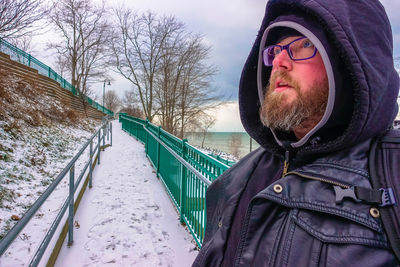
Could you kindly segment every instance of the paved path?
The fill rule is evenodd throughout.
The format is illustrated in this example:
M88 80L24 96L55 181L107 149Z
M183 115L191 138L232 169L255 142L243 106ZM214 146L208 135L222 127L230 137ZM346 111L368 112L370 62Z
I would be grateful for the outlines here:
M126 133L121 130L121 124L114 120L113 125L113 146L108 148L101 155L101 164L97 166L94 172L93 188L87 190L85 194L75 217L74 242L71 248L64 244L55 266L190 266L197 254L194 241L188 231L180 225L178 215L161 182L156 176L152 167L144 152L144 146Z

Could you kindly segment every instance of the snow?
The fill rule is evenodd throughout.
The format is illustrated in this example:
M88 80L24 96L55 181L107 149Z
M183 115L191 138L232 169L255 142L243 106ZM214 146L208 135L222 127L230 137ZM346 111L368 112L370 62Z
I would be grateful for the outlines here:
M83 117L67 108L59 100L41 93L40 89L24 80L0 70L0 96L0 232L0 239L16 224L16 219L21 218L31 206L47 188L72 158L93 134L100 125L100 121ZM25 229L10 249L0 260L0 266L4 265L4 258L15 259L14 265L10 262L10 266L20 266L17 262L24 261L31 257L36 244L41 237L38 233L45 232L51 223L68 191L68 183L64 179L46 202L46 208L43 208L36 213L34 220L40 219L39 228L32 231ZM76 165L76 173L83 166L80 161Z
M239 158L238 158L233 155L217 149L211 148L206 147L194 146L196 149L204 153L205 154L212 156L212 155L219 156L224 159L230 161L234 162L238 162L239 160Z
M3 198L0 204L0 233L5 234L16 222L11 219L12 216L22 217L27 210L39 197L86 142L95 131L95 122L91 122L90 129L85 130L81 128L63 125L48 127L30 127L19 131L16 138L10 137L8 133L0 129L0 141L12 149L4 165L0 160L0 185L3 191L10 194L10 198ZM68 173L30 221L0 259L0 266L26 266L30 261L55 218L68 194ZM81 170L88 157L88 150L85 156L81 157L75 166L77 174ZM42 144L49 144L48 146Z
M76 218L75 241L72 247L63 249L61 256L73 266L88 265L103 265L103 262L115 261L115 265L134 265L142 263L146 266L159 264L165 266L188 266L196 256L195 244L191 236L179 223L178 216L161 183L155 176L144 154L143 146L121 131L119 123L114 123L114 146L102 153L101 163L95 170L94 187L86 192L78 213L88 205L94 210L100 210L95 213L83 212L85 216ZM101 122L83 117L53 98L45 95L37 87L19 78L0 70L0 82L4 85L0 90L0 241L41 195L99 127ZM0 262L1 267L27 266L34 255L68 195L69 183L67 173L63 179L1 257ZM89 158L88 147L75 164L75 181ZM66 218L64 218L39 266L44 266L59 233L60 229ZM80 245L90 255L89 262L83 257L70 254ZM79 238L90 236L89 231L97 241L89 248L87 242L80 244ZM125 244L129 253L128 258L124 253L116 254L120 249L121 244ZM86 225L85 219L90 220L100 225ZM101 226L107 228L102 235L97 229ZM121 169L129 163L134 164L126 170ZM60 260L56 263L62 267L64 261ZM118 166L115 160L119 158L122 163ZM114 171L117 175L103 176ZM114 236L101 237L111 232ZM87 219L85 213L94 215ZM123 143L118 142L118 138L124 139ZM95 137L93 147L98 142ZM96 199L94 204L90 196ZM110 188L104 187L107 183ZM85 226L88 232L84 232ZM115 259L115 255L121 256Z
M108 148L101 155L101 164L97 166L93 174L93 188L87 190L81 202L74 220L74 241L72 246L68 247L65 240L63 247L57 260L56 266L102 266L108 264L112 266L190 266L197 255L196 244L189 232L180 224L178 215L161 182L156 176L154 171L145 155L144 146L126 133L122 131L121 126L118 122L113 122L113 146Z

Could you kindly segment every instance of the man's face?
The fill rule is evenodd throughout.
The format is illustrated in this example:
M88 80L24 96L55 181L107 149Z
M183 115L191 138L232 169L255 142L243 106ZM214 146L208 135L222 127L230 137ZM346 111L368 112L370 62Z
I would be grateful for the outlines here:
M274 58L269 84L265 94L260 116L263 124L272 129L277 129L286 131L290 131L298 127L307 120L311 119L316 120L315 125L321 119L325 110L329 92L327 74L321 57L318 52L313 58L301 61L293 61L288 55L286 50L284 50ZM278 45L285 45L300 37L298 36L284 38Z

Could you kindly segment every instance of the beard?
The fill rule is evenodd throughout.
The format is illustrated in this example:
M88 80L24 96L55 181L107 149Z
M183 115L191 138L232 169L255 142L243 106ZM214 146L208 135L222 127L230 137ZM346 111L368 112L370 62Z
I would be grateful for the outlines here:
M299 83L293 79L291 77L286 71L277 71L271 76L270 81L264 96L264 101L260 111L260 119L263 124L273 130L281 130L289 132L294 129L301 127L302 123L309 119L313 119L318 118L317 124L325 112L328 99L329 89L327 77L325 77L323 81L316 82L303 93L300 89ZM292 88L287 90L294 90L296 94L295 98L291 103L287 103L287 99L289 96L284 92L275 92L275 82L278 77L289 83Z

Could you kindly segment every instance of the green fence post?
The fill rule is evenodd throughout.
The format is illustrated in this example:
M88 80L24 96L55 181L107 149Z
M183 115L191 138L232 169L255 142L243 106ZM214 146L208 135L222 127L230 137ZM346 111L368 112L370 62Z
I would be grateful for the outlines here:
M186 207L186 186L187 182L186 181L187 177L187 173L186 168L182 163L180 163L181 167L181 179L180 198L180 205L181 203L180 211L180 220L181 224L184 224L184 219ZM187 161L186 150L186 144L188 141L187 139L183 139L182 142L182 148L181 155L184 160Z
M161 146L159 141L157 141L157 161L156 165L157 171L156 169L157 173L157 177L159 177L159 170L160 154L160 146ZM160 138L161 126L159 126L158 129L157 133L158 135L159 140Z
M68 246L71 246L73 242L73 230L74 210L74 176L75 164L73 164L70 169L69 191L69 206L68 225Z
M105 149L105 145L106 131L106 126L105 124L102 128L103 136L102 135L103 146L102 151L106 150Z
M146 130L145 132L146 137L145 146L145 152L147 156L148 154L148 134ZM149 121L146 119L146 123L144 127L148 128Z
M89 188L92 188L92 180L93 176L92 178L93 166L92 168L93 162L93 139L91 139L90 142L90 154L89 163L90 161L89 170Z
M107 123L106 129L107 137L107 141L109 141L109 123Z
M135 126L136 132L136 140L138 140L138 129L139 125L140 124L136 123L136 128Z
M98 137L98 166L100 163L100 153L101 141L100 137L101 131L99 128Z

